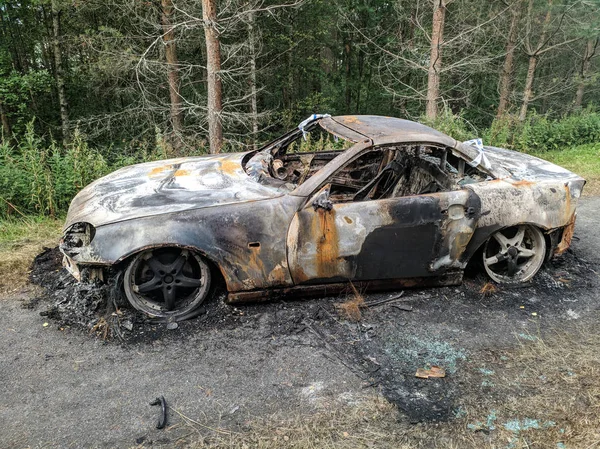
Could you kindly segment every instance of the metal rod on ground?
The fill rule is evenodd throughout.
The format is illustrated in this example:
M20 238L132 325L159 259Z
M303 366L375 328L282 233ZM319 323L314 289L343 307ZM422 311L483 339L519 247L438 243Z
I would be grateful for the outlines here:
M390 298L383 299L365 303L365 306L370 307L372 307L380 305L397 301L406 301L411 299L412 298L401 299L404 293L404 290L397 295Z

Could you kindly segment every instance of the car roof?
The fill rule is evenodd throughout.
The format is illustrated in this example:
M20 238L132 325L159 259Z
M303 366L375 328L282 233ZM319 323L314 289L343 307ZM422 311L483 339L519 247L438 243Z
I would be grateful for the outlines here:
M340 137L353 142L358 142L370 139L374 145L381 145L406 142L426 142L455 147L457 143L454 139L434 129L422 124L408 120L391 117L368 115L348 115L322 118L319 122L320 126L329 132Z

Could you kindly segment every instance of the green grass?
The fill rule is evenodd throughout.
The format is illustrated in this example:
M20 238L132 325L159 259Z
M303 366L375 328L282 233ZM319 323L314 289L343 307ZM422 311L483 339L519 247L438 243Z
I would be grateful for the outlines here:
M583 177L588 181L584 190L584 195L595 195L600 194L600 143L591 143L573 147L559 151L550 151L533 153L533 155L563 167Z
M55 237L59 234L64 222L63 218L56 219L40 216L27 216L27 218L21 217L22 218L4 219L0 220L0 251L20 243L18 242L51 238Z
M45 247L52 247L57 245L59 240L63 223L63 219L54 219L46 217L31 216L27 217L4 219L0 220L0 292L13 292L18 290L26 284L30 267L34 257Z

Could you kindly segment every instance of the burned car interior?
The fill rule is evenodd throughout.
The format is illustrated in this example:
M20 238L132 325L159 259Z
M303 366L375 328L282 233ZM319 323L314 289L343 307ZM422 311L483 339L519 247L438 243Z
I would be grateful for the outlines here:
M330 187L329 198L335 203L383 199L412 195L418 195L459 189L465 185L493 179L490 174L470 165L463 159L455 155L451 148L424 143L408 143L410 144L377 146L341 167L329 180ZM256 175L256 167L260 166L260 175L255 178L264 185L279 186L285 185L290 191L301 185L337 157L346 146L334 145L338 139L336 135L333 139L333 145L327 145L332 139L320 137L317 141L323 142L321 151L293 151L294 144L304 136L300 133L295 140L288 139L283 143L274 146L276 158L271 157L274 148L270 146L248 158L245 165L246 171L250 176ZM332 146L340 147L332 150Z

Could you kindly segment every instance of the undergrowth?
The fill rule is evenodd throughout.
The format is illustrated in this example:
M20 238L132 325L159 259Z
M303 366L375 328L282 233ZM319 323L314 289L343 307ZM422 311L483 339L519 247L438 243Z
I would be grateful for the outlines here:
M0 142L0 217L34 214L56 216L65 213L73 197L85 186L101 176L124 166L178 156L198 155L206 151L202 146L179 155L167 143L159 129L155 130L155 142L133 148L134 142L123 148L94 148L87 142L86 137L76 130L71 142L62 146L53 141L47 142L35 134L33 123L29 123L22 140L16 144L5 140ZM481 137L485 145L498 146L537 155L563 166L591 179L594 185L600 177L600 164L598 156L600 141L600 114L591 108L560 118L551 118L531 112L525 121L520 121L512 114L495 119L489 129L478 130L460 115L445 107L434 121L424 117L420 120L460 141ZM347 147L348 143L321 132L314 132L290 146L289 151L294 152L340 150ZM226 149L235 150L230 144Z
M165 159L171 156L162 136L157 130L155 147L150 149L143 148L136 154L120 154L108 149L101 151L87 144L86 137L76 130L70 143L63 147L52 140L48 145L34 132L33 121L27 125L25 136L16 146L7 141L0 141L0 217L7 218L30 215L43 215L53 217L66 213L71 200L81 189L95 180L121 167L142 162Z

